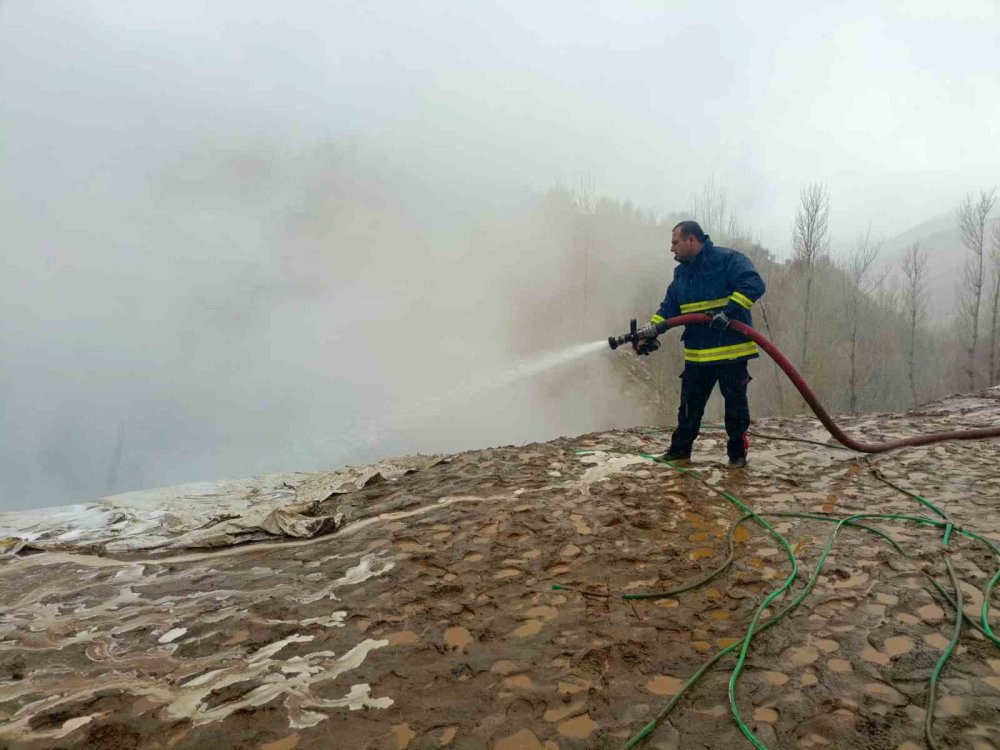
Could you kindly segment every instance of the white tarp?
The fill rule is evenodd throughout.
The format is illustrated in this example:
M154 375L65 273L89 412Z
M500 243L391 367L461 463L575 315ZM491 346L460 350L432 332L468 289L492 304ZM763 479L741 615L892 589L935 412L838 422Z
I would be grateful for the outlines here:
M112 553L139 550L224 547L244 542L281 537L307 538L337 530L346 515L331 498L361 489L374 481L394 480L408 473L432 466L441 459L415 455L327 473L295 473L273 474L247 479L199 482L119 494L90 503L26 511L0 513L0 552L15 553L27 546L40 549L80 549Z

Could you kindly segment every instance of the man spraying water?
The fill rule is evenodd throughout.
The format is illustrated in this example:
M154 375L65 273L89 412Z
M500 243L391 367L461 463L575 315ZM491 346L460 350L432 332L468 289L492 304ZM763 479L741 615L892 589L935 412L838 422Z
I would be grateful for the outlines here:
M717 381L725 403L725 425L728 437L727 450L730 467L746 466L750 419L747 392L749 382L748 361L759 356L756 343L728 328L730 321L739 321L752 327L751 307L765 292L765 283L749 259L739 251L715 245L695 221L684 221L673 227L671 249L678 264L663 301L650 323L637 330L637 354L648 354L660 347L656 339L666 319L689 313L706 313L713 316L710 325L686 326L682 338L685 362L677 427L673 433L669 450L662 456L666 460L690 459L693 444L698 435L705 406Z

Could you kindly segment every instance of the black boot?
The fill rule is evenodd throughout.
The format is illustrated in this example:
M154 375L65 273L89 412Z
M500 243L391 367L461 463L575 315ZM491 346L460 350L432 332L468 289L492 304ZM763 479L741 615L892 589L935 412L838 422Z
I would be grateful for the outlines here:
M729 457L729 466L733 468L744 468L747 464L747 460L745 456L740 456L736 457Z
M684 453L672 449L661 455L660 458L665 461L673 461L686 460L690 459L692 453L688 452Z

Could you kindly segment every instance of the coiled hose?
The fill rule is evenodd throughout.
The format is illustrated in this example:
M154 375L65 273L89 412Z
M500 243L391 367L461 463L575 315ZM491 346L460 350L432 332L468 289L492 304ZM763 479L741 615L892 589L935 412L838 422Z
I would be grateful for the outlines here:
M924 573L955 613L952 637L938 659L930 676L924 723L924 736L929 747L934 750L939 747L932 733L938 679L960 640L962 621L966 621L996 646L1000 646L1000 639L991 629L988 617L992 591L1000 581L1000 566L984 587L980 624L964 613L961 586L947 551L954 531L988 546L996 559L1000 561L1000 547L984 537L955 525L941 509L923 497L893 484L873 470L876 478L911 497L933 512L939 519L898 514L861 513L844 516L822 513L757 513L734 495L712 488L745 514L731 527L728 535L729 553L720 566L698 580L667 591L623 594L624 599L651 599L676 595L703 586L729 569L735 557L734 534L737 526L751 518L781 544L788 555L791 569L787 578L756 607L752 621L743 638L719 651L698 670L656 716L626 743L624 750L630 750L643 743L676 706L685 694L724 656L738 652L737 663L730 677L728 695L732 714L742 733L757 750L768 750L743 721L736 700L736 686L753 638L778 623L802 602L816 584L829 554L843 527L858 528L886 541L898 552L906 554L895 540L880 530L858 522L865 520L907 521L940 529L943 533L944 562L952 585L953 597L928 572ZM751 339L767 352L789 378L824 426L836 440L848 448L863 453L879 453L902 447L923 445L950 440L969 440L1000 437L1000 426L933 433L876 443L861 442L847 435L830 416L801 375L773 343L757 331L738 321L731 321L729 328ZM764 515L827 522L837 524L805 586L782 610L762 620L765 609L778 597L788 591L797 577L798 564L794 552L786 539L766 522ZM687 314L668 319L657 326L660 333L677 326L709 324L712 317L706 314ZM650 461L665 464L682 473L697 477L698 473L649 454L637 454ZM554 584L553 589L574 590Z

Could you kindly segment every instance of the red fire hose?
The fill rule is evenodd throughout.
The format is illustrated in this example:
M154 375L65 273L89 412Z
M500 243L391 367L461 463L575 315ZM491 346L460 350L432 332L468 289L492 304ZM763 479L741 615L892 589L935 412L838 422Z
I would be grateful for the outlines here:
M906 446L919 446L949 440L968 440L1000 437L1000 426L993 427L932 433L877 443L866 443L853 439L842 430L823 407L818 398L800 374L775 345L755 329L737 321L731 321L729 328L746 336L759 345L773 359L789 378L823 425L838 442L851 449L865 453L879 453ZM696 324L708 324L711 320L711 315L697 313L673 317L659 324L658 328L682 326Z

